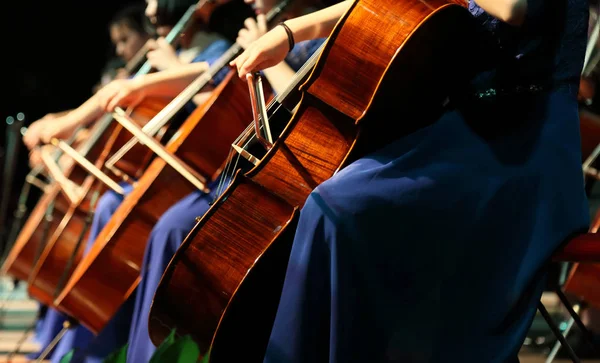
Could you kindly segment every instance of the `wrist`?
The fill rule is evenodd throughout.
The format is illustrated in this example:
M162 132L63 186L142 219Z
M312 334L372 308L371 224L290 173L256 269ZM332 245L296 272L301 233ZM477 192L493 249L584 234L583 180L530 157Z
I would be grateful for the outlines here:
M142 75L128 80L126 81L129 82L132 91L138 91L142 90L146 85L147 87L146 81L146 77L148 76Z
M278 24L281 28L283 28L286 34L289 50L288 48L288 53L291 52L294 47L295 43L294 34L290 27L284 22L282 22Z

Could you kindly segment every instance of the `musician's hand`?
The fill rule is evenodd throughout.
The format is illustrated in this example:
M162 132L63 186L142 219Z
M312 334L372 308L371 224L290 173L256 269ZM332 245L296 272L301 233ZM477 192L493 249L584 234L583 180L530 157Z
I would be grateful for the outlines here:
M182 64L177 55L174 48L162 37L155 40L151 39L145 44L149 50L147 54L147 59L152 67L160 71L176 67Z
M48 124L42 131L40 135L41 141L46 144L49 144L52 138L63 139L68 139L74 132L77 128L77 124L76 120L72 120L68 114L64 116L58 117Z
M253 18L247 18L244 23L246 28L242 28L238 33L236 41L242 48L247 49L251 44L262 36L267 33L267 27L266 18L264 14L258 14L256 20Z
M135 79L122 79L120 80L114 80L100 90L96 95L99 104L102 109L107 112L112 112L117 106L126 107L130 106L130 105L139 103L145 96L142 87L141 89Z
M23 136L23 141L29 150L33 150L41 141L41 134L44 128L49 125L49 122L57 118L53 113L49 113L40 119L35 121L28 126L27 130Z
M289 45L285 29L281 26L277 26L251 44L246 50L229 64L237 68L239 77L245 80L246 74L259 71L276 65L284 60L289 50Z

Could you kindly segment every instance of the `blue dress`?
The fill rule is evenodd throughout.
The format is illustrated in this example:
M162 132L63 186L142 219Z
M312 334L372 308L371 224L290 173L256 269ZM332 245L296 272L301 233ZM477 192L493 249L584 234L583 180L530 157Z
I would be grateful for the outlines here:
M97 337L84 327L80 326L66 333L52 354L52 362L59 362L63 355L75 348L79 354L74 357L71 362L101 362L106 356L125 344L128 338L133 306L134 293ZM110 219L122 200L122 197L109 191L99 199L96 208L85 253L90 249L99 233ZM65 315L53 309L48 309L38 331L37 340L44 349L57 334L66 318ZM222 39L213 42L195 57L191 62L207 62L211 65L230 48L231 43ZM212 79L216 86L223 80L228 71L225 67ZM121 183L127 194L132 190L129 184ZM194 109L188 104L183 111L189 115Z
M209 208L211 202L217 197L214 193L218 183L216 182L209 187L211 194L205 194L198 191L187 196L175 204L162 216L152 232L147 246L141 272L141 280L137 290L132 326L128 342L129 344L127 358L127 362L148 362L156 348L149 338L148 327L148 317L155 291L168 264L184 239L196 223L195 218L204 215ZM318 48L324 39L316 40L298 43L286 58L286 63L297 72L306 61ZM224 180L225 186L228 180Z
M517 355L531 323L544 286L545 264L555 249L572 234L588 230L589 217L582 177L578 110L576 97L585 48L586 0L560 0L556 1L528 0L528 18L520 29L494 20L472 1L469 9L496 43L502 62L478 75L470 84L474 94L461 95L436 123L405 136L344 168L312 192L301 211L281 297L264 362L270 363L321 362L458 362L463 363L518 362ZM526 95L487 98L490 88L507 90L520 82L542 84L546 87Z

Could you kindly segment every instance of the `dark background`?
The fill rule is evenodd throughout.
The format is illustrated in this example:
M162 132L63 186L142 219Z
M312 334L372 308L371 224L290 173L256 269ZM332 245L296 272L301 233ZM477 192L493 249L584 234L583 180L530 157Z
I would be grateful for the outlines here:
M29 169L27 161L27 150L18 136L19 151L16 162L17 167L10 183L5 182L6 175L4 168L6 145L7 117L15 117L20 111L25 117L23 125L27 125L48 113L66 110L77 106L91 96L93 87L99 80L108 56L115 54L109 38L108 24L113 15L121 8L129 4L143 2L143 0L112 0L94 1L72 0L46 1L38 0L2 1L1 22L2 40L0 44L2 61L2 99L0 103L0 156L2 175L0 182L3 191L12 184L11 198L8 210L8 219L12 215L25 176Z
M104 0L100 2L91 2L79 0L44 1L23 0L3 2L3 14L6 19L2 22L3 46L3 73L2 81L6 92L3 101L0 105L0 119L3 123L7 116L14 116L18 111L25 114L27 124L49 112L64 110L78 105L90 96L93 85L99 80L101 71L112 49L107 26L114 13L128 4L140 1L114 0Z

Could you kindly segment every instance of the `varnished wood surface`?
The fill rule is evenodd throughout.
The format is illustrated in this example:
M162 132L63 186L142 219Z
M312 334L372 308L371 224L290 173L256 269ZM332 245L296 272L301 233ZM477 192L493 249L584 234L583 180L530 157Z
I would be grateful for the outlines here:
M53 182L42 196L27 219L7 257L2 267L2 272L23 280L28 280L36 265L38 254L46 249L49 242L53 237L60 235L59 227L65 228L68 223L63 218L72 207L58 184ZM65 175L77 184L83 184L86 178L85 173L70 159L65 168ZM93 160L101 155L105 145L115 129L110 127L86 156ZM46 218L46 214L49 207L51 208L50 218L51 224L43 223ZM93 132L97 132L94 128Z
M53 219L61 222L53 231L28 278L30 296L48 306L53 306L54 299L68 279L81 259L87 242L95 205L91 205L94 192L102 193L108 189L92 175L89 174L77 164L70 176L74 181L82 180L81 185L86 197L79 203L73 203L65 202L68 206L67 210L53 209ZM108 129L102 133L100 139L91 150L87 156L98 168L102 168L103 164L111 154L131 139L131 135L126 132L123 127L113 120ZM162 99L148 99L129 110L130 116L138 125L143 126L162 109L166 101ZM148 150L139 144L122 158L130 165L135 165L134 169L138 170L144 167L144 163L147 158ZM114 180L119 180L114 175L107 173ZM83 239L78 243L83 234Z
M158 345L173 327L181 334L191 334L204 352L211 348L211 362L230 362L240 350L248 362L261 361L277 305L294 229L294 216L312 190L354 159L434 120L435 112L425 112L438 109L448 92L445 81L460 77L466 65L466 43L460 43L471 29L470 15L464 8L434 1L372 1L356 2L333 32L315 70L303 88L305 92L299 108L280 138L258 165L246 175L238 174L233 183L193 230L170 263L156 292L150 314L149 327L152 340ZM433 80L440 86L429 92Z
M552 256L555 261L566 262L571 262L596 263L600 263L600 234L594 233L587 233L585 234L579 235L573 238L561 249Z
M137 182L132 192L124 200L98 236L89 254L85 256L55 302L57 308L75 318L95 333L100 331L139 284L141 266L147 241L154 226L165 211L196 188L161 159L156 158ZM210 181L217 175L228 155L231 144L252 119L247 85L231 72L214 92L209 101L196 109L165 147Z
M51 190L45 193L40 199L25 222L15 242L2 266L1 275L8 274L17 279L26 281L34 266L38 249L42 240L44 239L44 229L41 223L45 218L47 208L60 192L58 185L54 185ZM56 228L60 220L53 219L49 225L47 233L52 233ZM64 206L56 207L62 209Z

